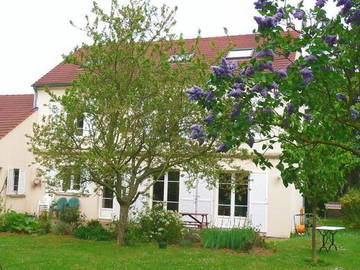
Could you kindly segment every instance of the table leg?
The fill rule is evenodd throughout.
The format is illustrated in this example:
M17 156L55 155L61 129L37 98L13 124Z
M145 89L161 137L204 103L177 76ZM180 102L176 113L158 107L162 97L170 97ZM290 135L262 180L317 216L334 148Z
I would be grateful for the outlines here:
M322 230L319 231L322 237L322 245L319 251L322 251L323 249L327 251L329 251L329 250L326 245L329 239L329 235L327 231L320 231Z
M331 232L331 243L328 249L330 250L332 246L333 247L334 247L337 252L337 247L334 242L334 238L336 231L332 231L334 232Z

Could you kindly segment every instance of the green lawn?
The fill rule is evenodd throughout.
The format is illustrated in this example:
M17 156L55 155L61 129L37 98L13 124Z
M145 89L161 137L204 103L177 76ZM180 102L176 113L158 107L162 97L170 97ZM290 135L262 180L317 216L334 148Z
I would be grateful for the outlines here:
M4 270L58 270L77 269L92 270L98 269L105 270L146 269L156 270L161 269L209 269L213 270L240 269L290 269L307 269L360 270L360 232L350 231L339 232L336 238L340 250L320 254L320 264L312 267L308 261L310 254L310 239L306 237L295 237L288 240L282 240L274 241L277 251L271 254L259 254L255 253L245 254L237 254L198 248L188 248L172 246L165 250L158 249L156 245L151 244L134 247L117 247L114 242L99 242L79 240L72 237L64 237L52 235L37 236L0 234L0 262Z

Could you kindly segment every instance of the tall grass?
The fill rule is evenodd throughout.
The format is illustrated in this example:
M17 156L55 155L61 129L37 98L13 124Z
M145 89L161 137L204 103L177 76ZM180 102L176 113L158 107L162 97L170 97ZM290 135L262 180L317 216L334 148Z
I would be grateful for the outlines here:
M203 246L207 248L220 249L224 248L236 250L249 251L254 245L262 242L261 237L251 228L235 228L226 230L217 228L211 228L201 231L201 238Z

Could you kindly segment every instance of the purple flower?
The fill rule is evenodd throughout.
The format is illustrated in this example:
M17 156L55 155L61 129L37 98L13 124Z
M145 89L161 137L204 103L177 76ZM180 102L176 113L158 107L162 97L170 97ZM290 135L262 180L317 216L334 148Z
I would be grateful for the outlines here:
M245 89L245 85L246 84L237 82L235 83L234 83L232 87L235 89L239 89L244 90Z
M350 111L350 115L351 119L356 120L358 118L359 114L359 112L355 109L352 108L348 111Z
M236 103L231 112L231 117L235 117L239 115L240 113L241 104L238 103L237 105Z
M261 58L262 57L269 57L274 58L274 54L272 50L268 49L264 49L257 53L257 57Z
M208 123L206 124L211 124L213 120L216 116L216 115L212 113L213 114L208 115L205 119L204 117L204 122Z
M320 8L324 7L325 3L326 5L327 0L317 0L316 2L316 6Z
M306 67L300 71L300 73L303 77L303 81L305 85L308 85L311 81L313 79L313 75L311 70L308 68Z
M227 77L231 78L233 75L234 70L237 68L236 63L234 63L228 64L225 58L222 58L220 66L212 66L212 69L216 77L220 78Z
M205 101L210 101L214 99L214 95L213 91L207 91L204 93L205 97Z
M336 42L337 36L335 35L331 35L327 36L324 36L323 39L328 45L328 46L333 47L335 42Z
M190 96L189 97L190 100L194 100L194 101L199 99L205 95L205 94L202 88L201 88L197 86L193 86L193 87L187 90L186 89L186 93Z
M250 148L252 148L255 142L255 140L253 136L249 136L248 141L247 139L247 144L248 144Z
M271 113L271 108L268 106L266 106L263 110L264 113Z
M265 5L269 3L268 0L259 0L255 2L254 1L255 9L263 9Z
M346 96L340 93L337 93L336 95L336 99L346 102L347 98L346 100Z
M275 20L279 22L280 21L285 17L285 14L283 8L279 8L273 17Z
M272 62L268 61L270 62L264 63L260 63L258 67L259 72L260 71L264 71L263 70L267 69L271 71L274 71L273 67Z
M240 89L235 89L231 91L228 95L231 97L235 98L239 98L240 96L241 95L245 92Z
M285 69L281 69L277 71L279 72L278 73L281 78L283 78L287 77L287 73L286 73Z
M251 88L251 91L255 92L259 92L261 90L261 86L259 83L257 84Z
M265 17L263 18L256 16L255 15L254 19L257 23L259 27L259 28L263 28L263 29L275 27L277 24L277 22L275 18L273 17Z
M275 89L274 94L275 99L279 99L281 95L279 91L277 89L276 91Z
M267 89L263 89L261 92L261 96L263 97L267 97L268 96L268 92Z
M303 10L299 9L296 9L295 13L292 15L297 19L302 20L305 14Z
M226 144L220 144L219 147L214 151L218 153L225 152L227 151L227 149L225 145Z
M279 87L279 86L276 82L272 82L272 83L269 87L270 91L272 89L278 89Z
M317 59L317 57L313 55L309 55L305 57L304 60L307 61L316 61Z
M312 115L310 114L304 114L303 116L305 120L311 120L312 119Z
M337 4L336 5L336 6L340 6L346 4L346 2L349 0L338 0Z
M343 6L343 7L340 12L340 14L344 14L348 12L351 8L353 5L352 1L350 0L348 0Z
M295 109L295 106L291 103L289 103L286 108L287 114L290 115L293 113L294 113Z
M199 140L198 141L201 146L204 143L206 134L204 130L202 129L202 125L200 124L195 124L190 127L190 128L192 131L192 132L189 137L193 139Z
M250 76L254 74L255 72L254 68L250 65L243 71L243 75L248 76Z
M252 122L253 120L253 114L252 116L253 112L251 110L246 117L246 119L248 122Z
M358 10L354 12L347 18L346 23L357 23L355 24L360 25L360 10Z

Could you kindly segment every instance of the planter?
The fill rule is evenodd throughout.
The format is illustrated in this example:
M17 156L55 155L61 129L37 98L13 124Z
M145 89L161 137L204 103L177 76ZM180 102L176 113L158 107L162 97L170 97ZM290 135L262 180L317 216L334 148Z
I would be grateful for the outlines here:
M159 243L159 248L162 249L166 249L167 247L167 243L165 242L159 242L158 245Z

